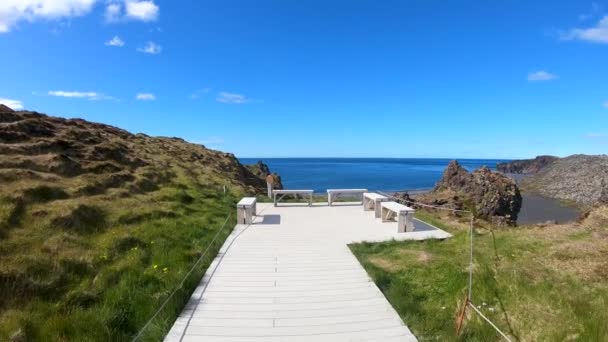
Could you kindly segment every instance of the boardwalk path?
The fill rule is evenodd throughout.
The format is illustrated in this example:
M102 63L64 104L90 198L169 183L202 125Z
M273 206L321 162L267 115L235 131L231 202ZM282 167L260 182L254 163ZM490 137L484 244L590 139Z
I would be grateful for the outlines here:
M258 204L258 217L252 226L237 225L166 338L166 341L401 341L416 341L414 337L347 247L347 243L359 241L381 241L393 239L449 238L447 233L416 222L419 232L396 234L396 223L382 223L373 217L373 212L364 212L361 206L291 206L274 208L271 204Z

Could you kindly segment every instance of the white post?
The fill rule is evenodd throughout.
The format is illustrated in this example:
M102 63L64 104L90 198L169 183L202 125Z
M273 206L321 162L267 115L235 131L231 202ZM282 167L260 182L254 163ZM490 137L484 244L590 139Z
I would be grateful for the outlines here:
M272 196L272 184L269 182L267 182L267 189L268 197L271 198Z

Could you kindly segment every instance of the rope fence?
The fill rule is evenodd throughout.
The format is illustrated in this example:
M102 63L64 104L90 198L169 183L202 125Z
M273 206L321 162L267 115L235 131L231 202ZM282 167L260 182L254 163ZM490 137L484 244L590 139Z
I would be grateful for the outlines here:
M148 327L157 317L174 296L183 286L188 278L193 272L207 254L217 239L224 230L233 214L231 212L215 235L212 240L207 246L200 256L187 273L183 277L179 284L165 300L157 310L154 314L140 330L136 336L132 340L132 342L137 341L142 335Z
M470 307L502 337L508 342L512 342L508 335L503 332L500 328L479 310L472 301L473 289L472 290L473 280L474 248L474 215L472 211L468 210L451 208L442 206L431 205L408 200L391 195L381 191L375 191L398 202L405 204L432 209L448 211L455 213L465 213L471 216L469 224L469 243L470 241L469 254L468 281L467 288L467 297L461 315L461 320L464 316L466 307ZM178 285L164 301L132 340L132 342L138 341L143 334L150 325L158 316L179 290L181 290L188 278L205 257L220 235L225 229L233 214L230 213L211 241L206 247L201 255L184 276ZM226 191L225 186L222 190ZM460 325L457 330L460 331Z
M379 193L398 202L406 204L434 209L450 211L454 213L458 212L461 213L466 213L470 215L469 232L469 240L470 244L469 253L468 282L467 297L460 316L460 320L458 328L458 333L460 330L460 326L467 306L471 307L474 311L508 342L512 342L512 340L487 317L476 307L472 300L473 290L472 292L473 278L474 250L474 214L472 211L468 210L457 209L439 206L430 205L422 203L411 201L393 196L380 191L376 191Z

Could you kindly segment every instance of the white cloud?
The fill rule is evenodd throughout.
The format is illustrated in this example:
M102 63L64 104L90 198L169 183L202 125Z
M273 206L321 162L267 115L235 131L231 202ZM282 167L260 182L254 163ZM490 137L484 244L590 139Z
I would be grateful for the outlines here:
M151 42L147 42L145 46L138 48L137 51L140 52L148 54L160 54L162 51L162 46L154 42L149 41Z
M147 22L156 21L159 15L159 6L155 4L153 0L111 0L106 4L105 17L107 22L116 22L126 20L137 20Z
M5 33L11 31L18 22L25 21L32 22L38 20L56 20L85 15L90 12L97 0L0 0L0 33Z
M587 133L585 136L585 137L590 138L603 138L608 137L608 135L607 134L599 133Z
M540 70L542 71L539 71L533 72L529 74L527 79L532 82L541 81L547 81L556 79L558 76L554 74L544 71Z
M155 95L151 93L138 93L136 96L137 101L138 100L145 101L151 101L156 99Z
M216 100L219 102L223 103L236 104L243 104L251 101L250 100L250 99L243 95L234 93L224 92L220 92L219 95Z
M2 98L0 98L0 104L2 104L14 110L21 110L24 108L23 103L22 101L10 99Z
M53 91L48 91L47 95L56 97L75 98L93 100L103 100L114 99L113 97L105 95L100 93L94 92L67 91L59 90Z
M105 42L104 44L107 46L121 47L125 45L125 43L120 37L116 36L115 36L110 40Z
M107 22L115 22L120 20L122 11L122 4L118 3L109 3L106 7L105 14L105 18Z
M127 0L125 4L126 8L126 16L130 18L147 22L157 20L159 12L159 7L152 1L143 1Z
M608 15L605 15L594 27L584 28L575 28L561 34L561 38L565 40L579 40L586 41L594 43L599 43L608 44Z
M603 107L608 109L608 101L606 101L603 103Z

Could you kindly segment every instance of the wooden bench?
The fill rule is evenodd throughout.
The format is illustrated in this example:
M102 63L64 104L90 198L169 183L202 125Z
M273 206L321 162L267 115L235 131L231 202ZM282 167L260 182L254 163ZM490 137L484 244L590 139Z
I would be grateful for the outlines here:
M375 218L381 218L381 202L389 201L388 197L381 195L377 193L371 193L367 192L363 194L363 210L375 210Z
M363 194L369 191L366 189L329 189L327 190L328 198L328 206L332 206L333 202L337 196L341 195L350 194L360 194L361 196L361 201L363 204Z
M276 207L277 205L284 196L289 195L306 195L308 198L308 202L309 206L312 206L312 202L313 190L273 190L274 206Z
M406 232L410 232L414 231L414 226L413 221L415 210L411 208L393 201L387 202L381 202L381 213L382 221L385 222L389 221L396 217L398 224L398 233Z
M237 223L242 224L252 224L253 218L256 214L256 209L257 199L254 197L243 197L237 204Z

